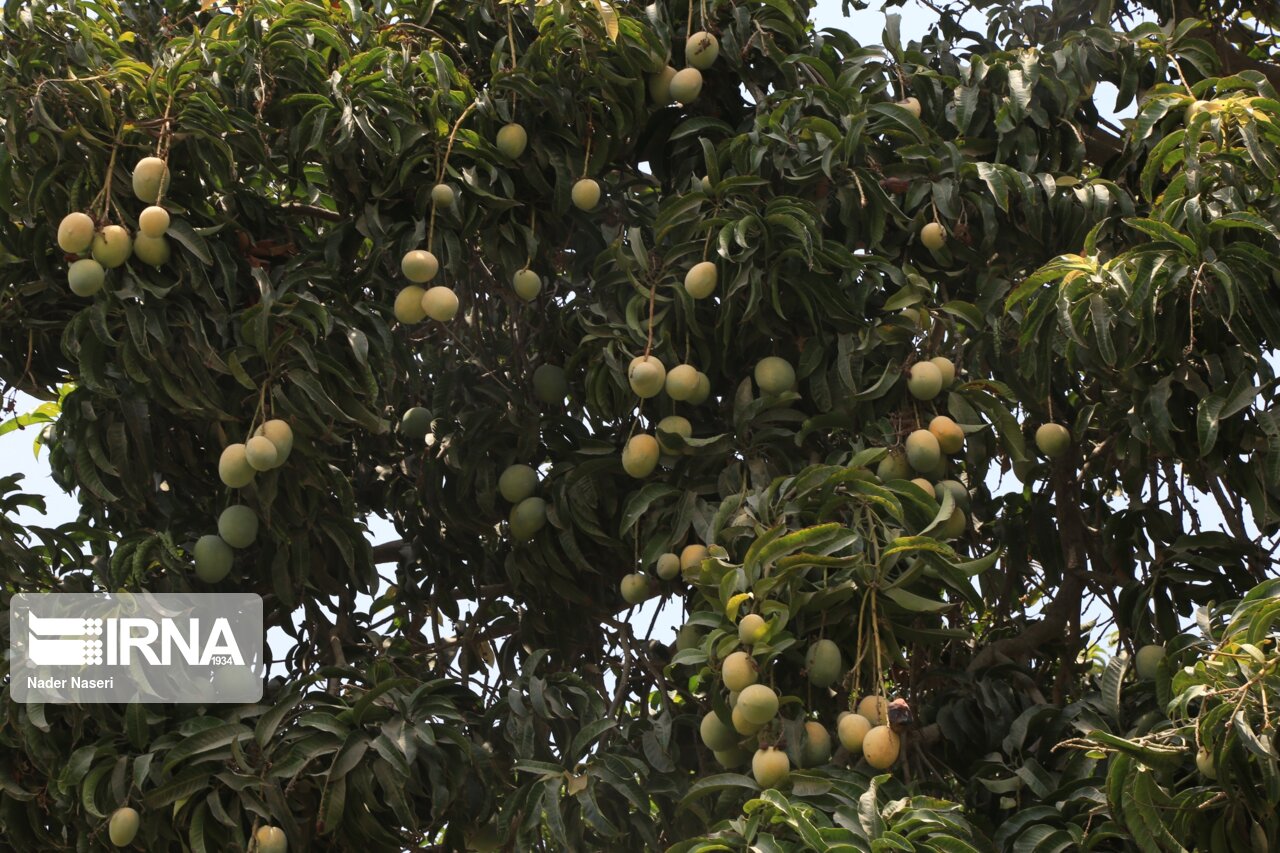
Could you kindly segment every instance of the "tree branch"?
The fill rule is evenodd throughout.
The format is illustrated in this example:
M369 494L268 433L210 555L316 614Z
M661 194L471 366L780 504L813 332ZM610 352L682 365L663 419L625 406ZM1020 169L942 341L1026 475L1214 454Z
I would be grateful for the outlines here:
M1224 521L1229 531L1234 537L1243 542L1251 541L1243 524L1237 507L1230 502L1223 490L1218 476L1210 474L1206 479L1211 493L1218 505Z
M1059 518L1059 538L1062 546L1065 568L1062 582L1052 600L1043 610L1039 620L1030 624L1018 635L997 640L980 649L969 665L968 670L974 672L1005 659L1021 661L1043 646L1062 639L1073 615L1078 617L1087 576L1086 539L1088 532L1063 464L1059 462L1054 470L1055 500Z
M59 396L57 392L37 385L27 372L15 382L6 375L0 375L0 397L7 396L10 391L17 391L42 401L47 402L56 401Z
M1271 61L1257 59L1250 56L1231 39L1232 29L1239 38L1245 34L1227 26L1220 26L1211 21L1207 21L1198 34L1211 45L1218 57L1221 65L1221 72L1225 75L1235 74L1245 70L1255 71L1263 75L1276 89L1280 90L1280 65ZM1176 19L1181 20L1194 18L1203 19L1201 11L1193 0L1176 0L1174 8Z
M404 539L397 539L373 546L372 551L374 565L398 562L401 558L407 543Z
M278 205L278 209L283 212L300 216L308 216L334 222L342 221L344 217L338 212L314 205L294 202L286 202Z
M1125 150L1122 140L1101 126L1095 126L1082 128L1081 132L1088 159L1097 165L1102 166L1119 156Z
M1274 88L1280 90L1280 66L1272 62L1255 59L1247 55L1231 42L1217 28L1210 28L1207 40L1213 47L1222 63L1222 70L1230 75L1246 70L1252 70L1264 75Z

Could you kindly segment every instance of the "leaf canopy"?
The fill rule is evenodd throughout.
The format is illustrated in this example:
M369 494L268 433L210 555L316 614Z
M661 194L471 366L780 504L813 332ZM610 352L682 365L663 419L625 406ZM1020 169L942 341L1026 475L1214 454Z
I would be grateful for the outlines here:
M80 517L50 529L17 518L44 505L13 476L0 477L0 601L19 591L253 591L289 646L259 705L40 706L6 702L0 754L0 826L21 850L101 849L115 808L137 807L146 849L247 850L257 828L279 826L293 849L1017 850L1267 849L1280 841L1275 727L1278 605L1271 544L1280 524L1280 420L1274 410L1280 222L1280 71L1267 12L1234 4L984 4L985 30L947 6L921 39L905 42L891 12L879 46L810 23L811 2L669 2L203 3L10 4L0 21L0 375L12 430L35 427L57 484L78 498ZM170 217L163 245L139 237L96 294L70 291L68 263L95 250L62 245L61 218L75 211L137 232L144 207L158 200ZM229 504L250 506L261 526L226 578L209 584L193 571L193 545ZM885 695L902 756L883 774L838 742L838 713ZM707 750L701 726L742 727L725 672L737 664L780 697L779 713L728 751ZM251 439L270 420L289 426L287 460L228 488L223 450ZM683 626L673 647L624 602L619 582L637 572ZM695 368L693 392L636 394L635 357ZM682 70L687 37L712 33L720 50L694 88ZM782 748L793 772L762 791L750 762L757 745ZM806 654L822 638L842 651L835 684L815 686ZM925 359L953 374L934 395L907 388L906 370ZM168 184L143 202L134 166L150 155L167 162ZM959 451L933 454L924 431L944 414L964 436ZM415 249L433 253L439 273L407 279L401 260ZM519 503L499 483L512 464L537 471ZM717 270L710 296L685 282L700 261ZM1159 642L1165 651L1151 671L1128 653ZM1060 452L1036 434L1051 422L1070 431ZM398 541L371 542L373 518L392 522ZM745 647L738 623L751 613L765 625ZM524 269L541 279L532 295L511 286ZM583 177L599 183L597 205L573 190Z

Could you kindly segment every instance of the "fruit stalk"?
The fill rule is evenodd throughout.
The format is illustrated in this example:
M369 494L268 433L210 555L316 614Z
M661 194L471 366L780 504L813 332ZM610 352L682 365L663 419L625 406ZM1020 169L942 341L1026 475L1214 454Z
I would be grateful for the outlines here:
M443 182L447 166L456 137L462 123L477 105L474 101L465 108L456 121L449 135L444 156L437 168L435 184ZM433 201L428 233L427 242L428 249L433 245L433 237L436 212L436 206Z

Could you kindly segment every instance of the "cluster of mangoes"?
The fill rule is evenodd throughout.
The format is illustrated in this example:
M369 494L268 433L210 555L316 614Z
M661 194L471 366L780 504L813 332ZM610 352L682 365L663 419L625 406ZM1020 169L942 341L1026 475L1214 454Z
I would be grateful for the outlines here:
M69 287L78 296L89 297L99 292L106 282L106 270L121 267L132 257L152 266L161 266L170 259L170 249L166 235L170 226L170 214L159 202L170 180L167 162L157 157L146 157L139 161L132 174L132 186L135 196L149 205L138 215L138 233L133 234L123 225L97 221L85 212L73 212L62 218L57 230L57 245L68 255L77 258L70 263L67 274Z

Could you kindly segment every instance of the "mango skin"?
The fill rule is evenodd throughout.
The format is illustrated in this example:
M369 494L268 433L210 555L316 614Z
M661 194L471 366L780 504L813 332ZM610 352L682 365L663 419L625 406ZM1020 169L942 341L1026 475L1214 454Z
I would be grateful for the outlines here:
M112 814L108 824L108 835L113 847L125 847L131 845L138 833L140 822L139 813L131 807L125 806L118 809Z

